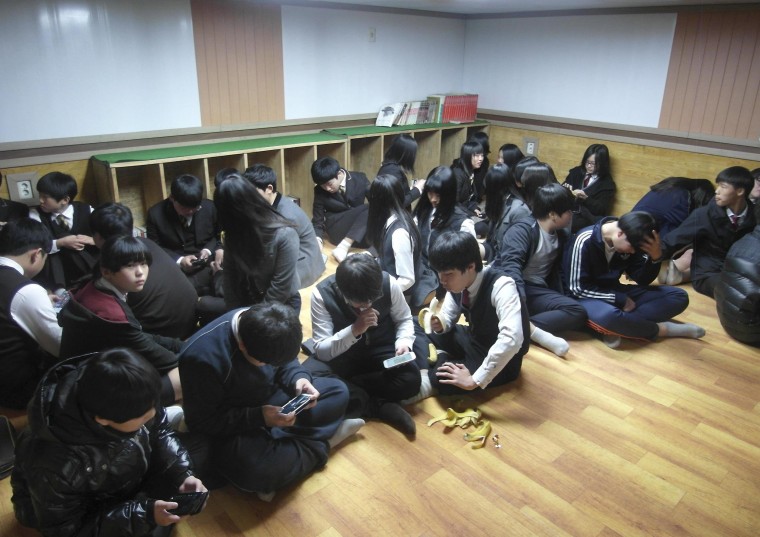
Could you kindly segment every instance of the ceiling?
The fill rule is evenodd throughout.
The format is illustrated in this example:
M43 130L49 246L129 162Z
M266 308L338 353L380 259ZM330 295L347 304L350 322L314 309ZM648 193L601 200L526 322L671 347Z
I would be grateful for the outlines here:
M428 11L464 15L479 16L485 14L534 13L540 11L561 11L627 9L636 8L670 8L678 6L696 6L742 4L760 4L757 0L304 0L297 2L303 5L314 4L325 4L337 7L342 4L357 6Z

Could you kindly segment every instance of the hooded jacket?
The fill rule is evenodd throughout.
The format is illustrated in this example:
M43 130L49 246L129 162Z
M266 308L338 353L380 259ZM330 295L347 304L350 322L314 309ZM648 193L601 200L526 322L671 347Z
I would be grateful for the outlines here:
M16 461L11 480L14 510L18 521L23 525L36 528L45 536L139 536L148 534L156 528L153 516L153 500L140 494L149 478L158 478L174 491L192 474L189 456L171 431L163 407L157 407L155 417L132 434L124 434L100 425L78 405L78 383L84 366L93 354L62 361L44 375L29 406L29 425L22 433L16 446Z

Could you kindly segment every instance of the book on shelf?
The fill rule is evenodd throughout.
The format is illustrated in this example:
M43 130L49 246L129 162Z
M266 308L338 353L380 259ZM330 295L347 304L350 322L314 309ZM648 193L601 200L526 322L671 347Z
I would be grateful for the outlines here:
M399 102L383 106L378 114L375 125L378 126L385 126L389 127L396 123L399 116L404 109L405 103Z
M435 116L435 123L465 123L475 121L477 114L477 110L478 94L450 93L447 94L435 94L428 96L428 100L432 102L436 111Z

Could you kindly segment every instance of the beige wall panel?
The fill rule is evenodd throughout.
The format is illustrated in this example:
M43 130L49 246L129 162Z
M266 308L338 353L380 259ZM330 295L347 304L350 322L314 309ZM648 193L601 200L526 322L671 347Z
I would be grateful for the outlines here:
M669 176L681 176L714 180L720 171L730 166L740 165L752 169L760 167L760 159L753 161L716 156L671 149L653 147L635 143L600 141L609 147L612 173L618 189L612 214L619 215L627 211L649 190L649 186ZM490 158L492 162L496 161L498 148L505 143L513 143L524 149L523 137L539 139L538 159L551 165L559 181L563 182L571 168L579 165L585 149L593 143L600 143L599 139L490 125L490 142L493 149Z
M9 174L37 172L38 178L50 172L57 171L71 175L76 181L79 191L77 196L77 200L86 202L93 206L97 205L99 201L97 197L93 174L90 173L89 164L89 160L74 161L42 164L31 166L10 167L0 169L0 173L3 179L0 189L0 197L7 199L9 196L6 177Z
M207 126L243 124L284 119L284 83L282 65L281 21L280 7L275 5L258 5L234 2L226 3L203 0L192 0L192 6L202 123Z
M756 121L760 84L760 8L719 11L687 12L678 15L659 127L665 129L742 139L756 140L760 135L760 119Z

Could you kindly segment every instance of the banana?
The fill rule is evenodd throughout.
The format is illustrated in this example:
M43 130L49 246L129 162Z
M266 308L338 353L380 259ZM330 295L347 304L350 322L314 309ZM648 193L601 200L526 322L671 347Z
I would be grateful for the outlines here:
M437 350L433 344L434 343L429 343L429 350L428 361L431 366L437 362Z
M427 422L428 427L436 423L441 422L446 428L457 426L464 428L477 423L480 419L482 415L481 411L477 409L468 409L463 412L457 412L450 408L448 408L445 414L432 419Z
M486 442L491 431L491 425L489 420L484 420L475 426L479 427L475 431L466 433L464 435L464 439L469 442L473 442L472 449L479 449L485 446Z

